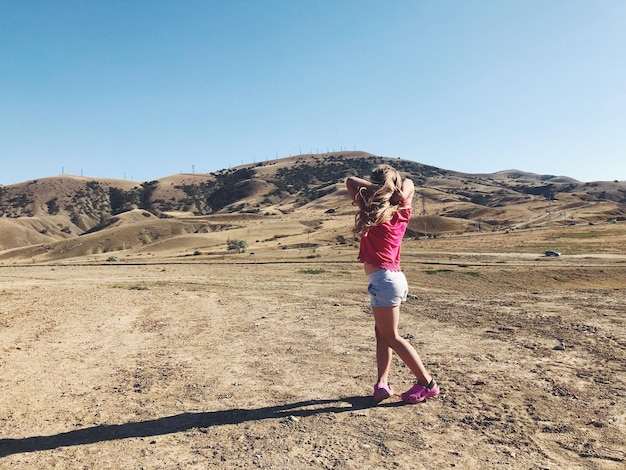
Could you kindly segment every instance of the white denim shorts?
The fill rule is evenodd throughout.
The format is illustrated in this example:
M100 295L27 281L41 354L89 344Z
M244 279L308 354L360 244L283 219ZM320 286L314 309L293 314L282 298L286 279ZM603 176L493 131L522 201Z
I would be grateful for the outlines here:
M407 299L408 291L408 282L403 272L399 271L392 271L382 269L367 275L369 282L368 290L370 297L372 307L385 307L398 306Z

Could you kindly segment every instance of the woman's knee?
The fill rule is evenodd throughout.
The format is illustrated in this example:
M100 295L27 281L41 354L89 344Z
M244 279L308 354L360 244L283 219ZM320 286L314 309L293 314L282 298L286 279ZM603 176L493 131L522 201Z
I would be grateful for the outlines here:
M379 331L376 336L390 347L395 350L398 346L402 346L405 344L406 340L400 336L397 332L389 332L386 334L381 334Z

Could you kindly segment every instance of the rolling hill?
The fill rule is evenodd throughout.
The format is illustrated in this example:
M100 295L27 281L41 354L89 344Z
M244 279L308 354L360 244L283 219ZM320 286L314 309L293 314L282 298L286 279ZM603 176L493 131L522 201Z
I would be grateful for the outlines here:
M346 243L353 239L351 228L354 212L344 187L344 179L350 174L367 175L375 163L390 163L415 182L414 215L409 228L408 236L433 236L481 231L490 232L575 224L593 224L626 218L626 182L580 182L564 176L539 175L517 170L510 170L489 174L465 174L396 158L382 157L362 152L343 152L328 154L304 155L245 165L209 174L181 174L141 183L129 181L61 175L0 187L0 261L23 260L42 262L89 256L106 259L113 253L140 256L158 252L179 256L199 253L227 254L226 244L229 239L246 239L254 243L254 250L280 245L281 249L311 245L311 233L315 234L315 245Z

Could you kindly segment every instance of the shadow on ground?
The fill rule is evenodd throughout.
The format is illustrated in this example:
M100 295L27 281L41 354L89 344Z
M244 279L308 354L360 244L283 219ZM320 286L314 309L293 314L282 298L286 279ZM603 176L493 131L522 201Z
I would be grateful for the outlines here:
M340 413L357 411L375 406L386 407L402 406L402 402L375 405L369 396L354 396L339 399L315 400L297 402L289 404L252 409L236 409L206 412L184 413L151 420L121 424L100 425L47 436L36 436L17 439L0 439L0 458L8 455L48 450L63 447L68 447L131 438L150 437L181 432L194 428L201 428L269 419L286 418L290 416L303 417L326 413Z

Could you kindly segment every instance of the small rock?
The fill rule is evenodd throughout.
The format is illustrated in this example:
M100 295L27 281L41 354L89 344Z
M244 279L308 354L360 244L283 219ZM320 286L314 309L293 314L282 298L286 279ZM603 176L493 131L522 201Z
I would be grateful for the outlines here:
M562 343L558 345L553 348L554 350L563 351L565 350L565 346L564 343Z

